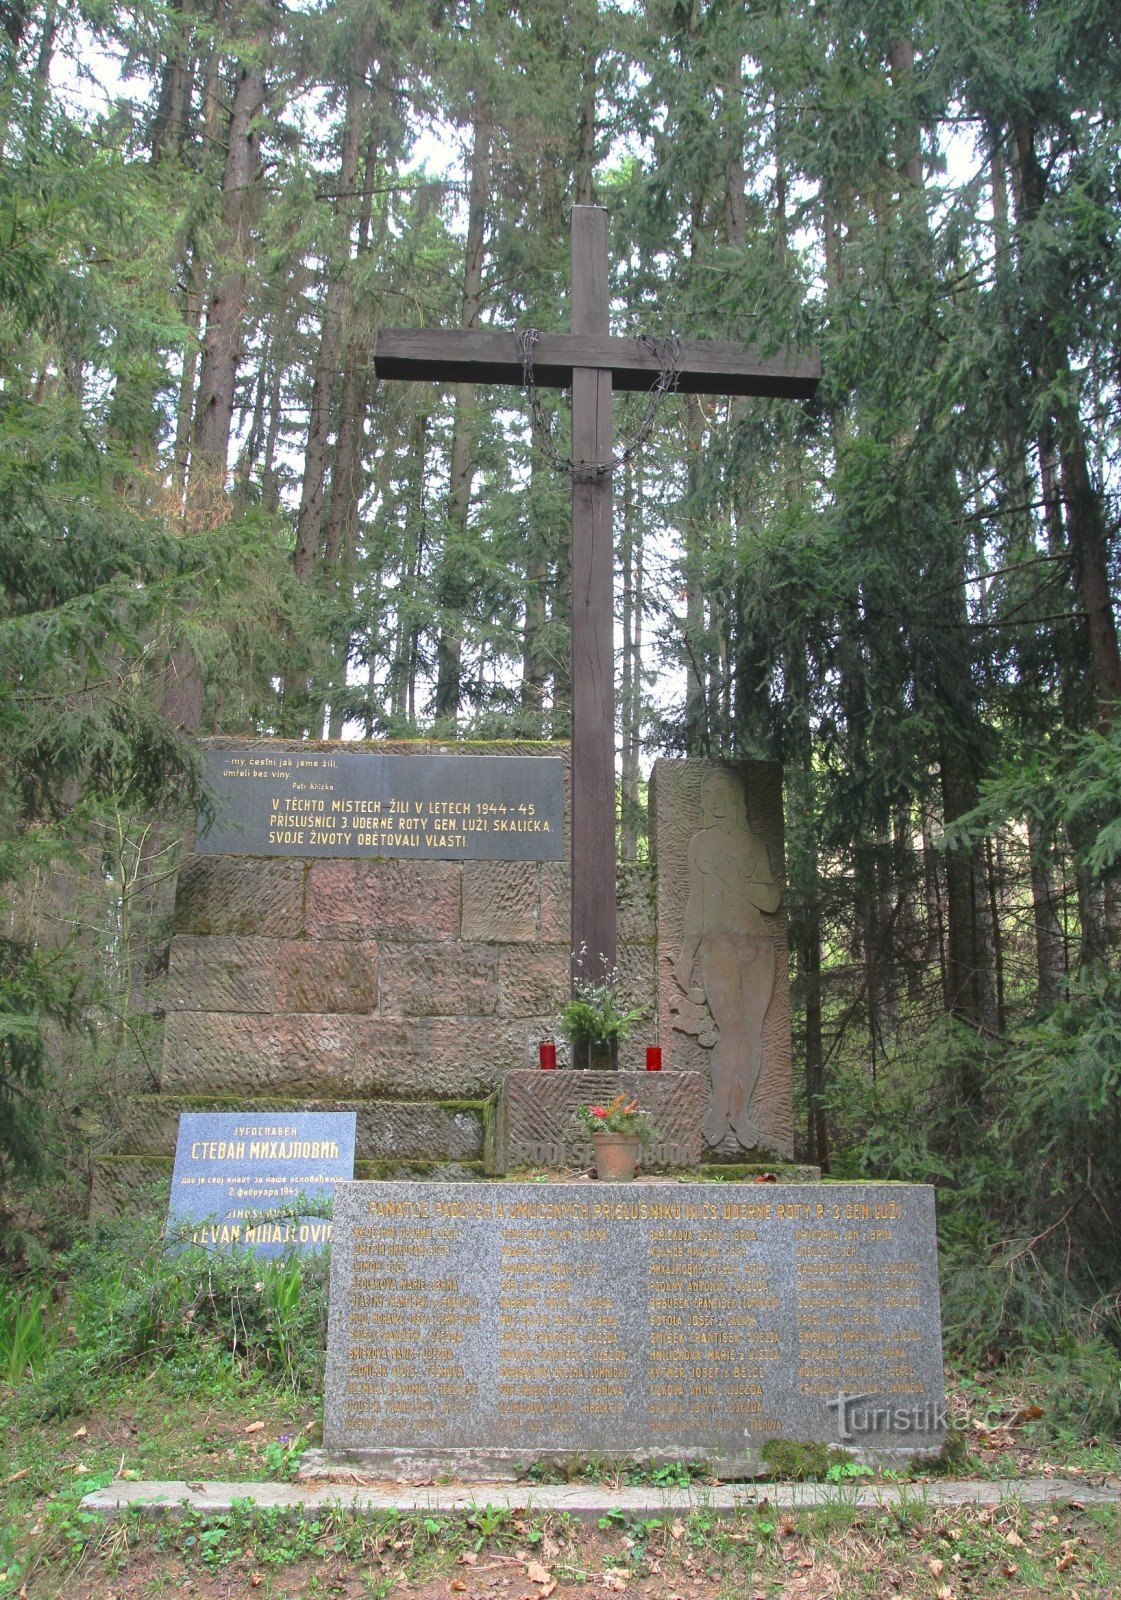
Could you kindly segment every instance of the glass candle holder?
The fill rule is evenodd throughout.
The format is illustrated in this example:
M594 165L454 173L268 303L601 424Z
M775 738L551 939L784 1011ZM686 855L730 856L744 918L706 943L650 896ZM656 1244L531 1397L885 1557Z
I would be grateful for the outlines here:
M647 1045L646 1050L646 1070L653 1072L662 1071L662 1051L660 1045Z
M555 1041L539 1041L539 1053L540 1069L545 1070L555 1070L557 1066L557 1049Z

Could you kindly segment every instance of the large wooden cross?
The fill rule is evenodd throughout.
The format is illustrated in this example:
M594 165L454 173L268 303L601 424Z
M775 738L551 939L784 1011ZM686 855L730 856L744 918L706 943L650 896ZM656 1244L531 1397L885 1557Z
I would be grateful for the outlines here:
M572 641L572 950L584 953L582 975L596 977L616 964L616 927L613 540L611 472L594 472L612 461L612 389L650 391L659 380L660 357L637 339L610 336L606 210L600 207L574 206L571 227L571 333L540 336L532 352L535 383L572 389L572 511L571 534ZM375 346L375 372L381 378L523 385L523 361L516 334L485 330L429 330L379 329ZM820 377L819 360L782 350L767 358L740 344L682 339L678 348L676 388L682 392L801 399L813 396Z

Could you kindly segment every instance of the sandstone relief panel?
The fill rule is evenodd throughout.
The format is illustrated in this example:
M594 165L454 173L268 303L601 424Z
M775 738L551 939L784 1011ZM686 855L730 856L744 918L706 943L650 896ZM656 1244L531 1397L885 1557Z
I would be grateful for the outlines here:
M657 864L659 1020L667 1068L705 1072L710 1086L703 1127L707 1150L732 1159L762 1152L789 1157L793 1151L793 1098L785 909L782 898L783 860L781 768L771 763L747 763L741 767L691 760L656 762L652 786L652 837Z

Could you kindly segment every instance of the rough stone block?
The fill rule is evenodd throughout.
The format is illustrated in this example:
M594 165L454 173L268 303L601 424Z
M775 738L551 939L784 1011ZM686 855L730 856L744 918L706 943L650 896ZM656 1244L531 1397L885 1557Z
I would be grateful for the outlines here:
M305 1013L368 1013L376 1008L378 998L379 956L377 944L371 941L300 940L280 944L276 988L276 1004L279 1011Z
M512 1017L540 1017L555 1014L568 998L570 978L570 958L567 947L519 944L501 948L498 953L498 982L499 1010L504 1015Z
M653 943L656 938L656 904L655 895L656 881L652 865L648 862L619 862L617 872L617 898L618 940L621 947L625 943Z
M701 1120L704 1103L704 1085L696 1074L522 1070L509 1073L497 1091L492 1138L487 1151L488 1170L500 1174L523 1165L585 1169L592 1161L592 1147L578 1116L581 1105L607 1104L620 1093L637 1100L650 1117L657 1135L641 1159L644 1169L698 1167L702 1151Z
M255 1013L271 1012L275 1006L278 941L260 938L202 937L177 933L171 940L168 977L165 989L165 1004L168 1010Z
M355 1045L356 1018L336 1015L304 1015L242 1016L212 1013L170 1013L167 1018L161 1087L166 1091L197 1094L217 1093L255 1096L268 1093L325 1095L348 1088Z
M483 1121L481 1108L410 1102L381 1101L358 1106L358 1152L366 1160L478 1160L483 1154Z
M132 1216L144 1218L164 1215L166 1211L173 1167L171 1152L167 1156L155 1158L146 1156L101 1157L92 1162L90 1202L90 1216Z
M303 861L262 858L220 858L191 855L182 860L179 871L174 920L175 933L201 935L269 935L279 937L298 937L303 930L304 883L307 864Z
M458 942L454 944L382 946L379 1011L381 1015L421 1017L432 1015L464 1016L493 1014L496 1005L497 953L491 946Z
M175 1149L180 1111L239 1111L249 1115L281 1115L294 1111L354 1111L356 1115L356 1159L365 1161L390 1159L431 1160L479 1160L483 1151L483 1112L481 1104L368 1101L352 1098L321 1100L306 1097L230 1098L219 1095L179 1096L168 1094L140 1096L129 1107L125 1121L114 1139L115 1155L170 1157Z
M521 862L464 862L463 867L463 908L462 935L464 939L506 942L531 941L537 938L538 918L538 870L536 864Z
M455 940L460 931L460 876L463 869L459 863L435 861L343 860L315 860L308 869L307 904L307 932L313 936L326 939Z
M543 942L562 944L566 951L571 951L571 869L568 861L557 863L543 863L540 869L540 890L539 937Z
M422 1018L410 1023L379 1017L360 1020L352 1081L353 1093L413 1098L487 1096L506 1070L527 1065L529 1036L536 1025L530 1021L505 1021L495 1018Z

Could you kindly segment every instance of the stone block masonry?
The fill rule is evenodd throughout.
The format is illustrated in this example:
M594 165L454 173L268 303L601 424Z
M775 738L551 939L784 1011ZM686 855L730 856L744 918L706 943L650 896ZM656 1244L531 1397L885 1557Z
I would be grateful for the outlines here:
M484 1104L508 1071L536 1067L538 1039L551 1036L557 1012L568 996L570 951L569 861L306 856L194 853L189 839L180 866L170 948L160 1092L134 1107L116 1142L117 1167L94 1186L114 1206L127 1157L141 1177L158 1176L174 1150L177 1111L251 1104L358 1109L357 1160L464 1176L483 1159ZM619 877L620 918L625 937L623 979L628 1001L653 1018L655 1004L653 887L649 866L622 864ZM562 756L568 795L566 746L502 744L453 747L456 755ZM348 759L371 753L442 755L444 746L377 743L346 745ZM272 756L338 748L262 740L250 749ZM640 1027L622 1051L621 1065L640 1069L647 1036ZM206 740L210 765L214 751L245 750L246 741Z
M341 1095L372 1092L394 1096L487 1094L504 1071L536 1064L537 1040L552 1033L553 1020L567 993L569 947L554 906L555 874L542 886L542 863L349 860L283 861L213 856L187 862L171 948L162 1088L178 1093ZM653 946L649 941L628 947L627 994L650 1015L653 1005ZM636 1033L628 1048L638 1066L645 1040ZM542 939L542 896L547 903L545 931L555 937ZM260 890L253 888L252 868L262 868Z

